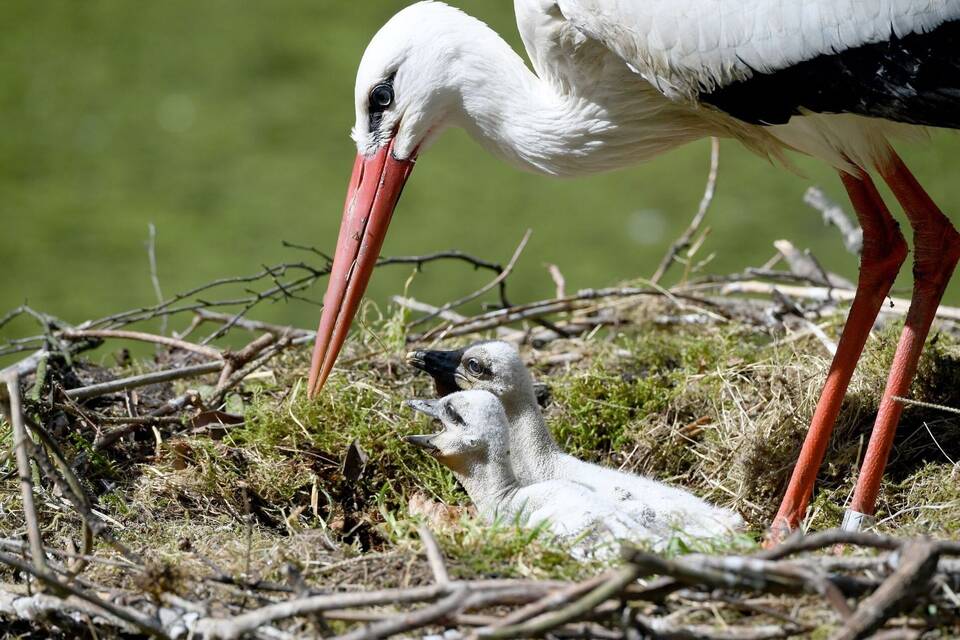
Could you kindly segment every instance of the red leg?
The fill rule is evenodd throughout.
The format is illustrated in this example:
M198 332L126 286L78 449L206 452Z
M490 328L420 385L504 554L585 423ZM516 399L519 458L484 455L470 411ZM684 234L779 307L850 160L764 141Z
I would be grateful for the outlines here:
M823 460L842 401L873 324L906 256L907 247L899 228L868 175L855 176L841 172L841 177L863 230L863 243L860 272L856 293L813 418L783 500L769 532L767 544L776 544L799 525L808 505L818 470Z
M914 285L910 306L896 351L856 488L851 509L845 514L843 528L855 530L872 518L883 472L887 462L903 406L892 397L906 395L914 377L921 352L943 294L960 256L960 235L923 189L901 160L894 154L888 165L881 170L881 174L904 209L914 233Z

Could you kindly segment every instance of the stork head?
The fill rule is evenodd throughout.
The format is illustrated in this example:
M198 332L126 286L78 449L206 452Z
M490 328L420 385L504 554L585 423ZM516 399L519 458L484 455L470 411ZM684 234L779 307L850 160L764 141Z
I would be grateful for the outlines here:
M436 400L411 400L407 402L408 406L440 422L442 428L433 434L405 436L404 440L427 451L449 467L461 467L460 460L478 461L494 455L499 459L506 455L508 423L503 407L495 396L485 391L474 390L458 392Z
M466 348L452 351L426 350L410 352L407 356L408 363L434 377L438 393L443 394L458 390L482 390L494 394L509 411L537 405L532 379L515 346L504 341L486 341L473 344Z
M440 2L419 2L400 11L374 37L363 56L357 75L355 94L356 121L352 133L358 152L347 192L342 221L314 351L309 384L311 396L323 386L342 346L380 252L394 210L419 152L448 124L459 106L461 84L451 66L451 61L458 59L463 48L464 25L486 29L485 25Z

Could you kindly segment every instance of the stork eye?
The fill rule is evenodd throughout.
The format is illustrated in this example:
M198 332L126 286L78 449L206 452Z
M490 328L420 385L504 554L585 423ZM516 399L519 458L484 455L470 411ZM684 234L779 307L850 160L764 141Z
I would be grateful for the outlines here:
M370 97L370 109L375 112L384 110L390 106L394 100L394 93L393 88L390 84L382 83L377 85L371 90Z
M467 369L470 373L476 375L480 375L483 371L483 367L477 358L471 358L466 362Z

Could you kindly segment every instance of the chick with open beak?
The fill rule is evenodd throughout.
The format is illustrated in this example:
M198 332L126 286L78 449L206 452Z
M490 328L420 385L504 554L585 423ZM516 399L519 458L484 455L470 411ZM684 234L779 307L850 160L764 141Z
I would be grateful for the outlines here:
M548 530L560 538L573 542L572 554L579 557L601 555L608 556L616 551L617 541L626 538L653 542L655 538L645 526L644 520L622 510L617 502L581 483L560 479L550 479L525 485L517 481L510 464L509 424L502 404L491 392L480 390L456 392L438 400L410 400L407 405L441 423L440 431L432 434L407 436L406 441L425 450L450 469L467 492L482 516L489 522L499 521L527 526L545 525Z

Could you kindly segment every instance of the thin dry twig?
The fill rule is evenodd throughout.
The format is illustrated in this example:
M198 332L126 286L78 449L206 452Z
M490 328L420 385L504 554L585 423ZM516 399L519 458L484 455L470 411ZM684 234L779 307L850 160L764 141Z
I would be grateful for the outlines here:
M157 234L155 225L152 222L148 224L148 231L149 235L147 245L147 250L150 276L151 282L158 304L162 304L164 300L160 283L157 256ZM166 316L161 319L161 325L160 334L166 334L168 321Z
M809 187L803 197L805 203L821 212L824 223L835 226L840 231L846 250L852 254L859 256L862 249L863 239L862 229L846 214L842 207L832 201L817 187Z
M814 286L806 287L783 285L778 285L757 281L741 281L724 284L721 288L721 295L740 294L750 294L771 295L774 290L779 290L792 297L828 302L845 302L853 300L855 291L830 287ZM906 314L909 307L910 301L904 298L890 297L887 304L882 308L881 313ZM937 308L936 317L960 322L960 308L941 305Z
M219 359L223 357L219 349L207 346L198 345L176 338L136 331L99 329L72 329L55 334L59 337L67 340L86 339L104 339L108 338L132 340L151 343L191 352L210 358Z
M450 615L459 610L470 593L469 586L460 583L448 596L436 603L412 612L387 619L335 637L335 640L376 640L429 625Z
M6 375L6 397L3 404L13 430L13 444L21 488L21 498L32 558L37 571L46 572L48 568L34 499L32 475L30 464L29 449L32 444L25 428L19 384L19 377L14 371Z
M899 396L893 396L893 400L900 403L912 406L915 406L932 409L955 414L960 414L960 409L940 404L933 403L911 399Z
M704 193L696 213L688 226L677 240L673 242L661 261L650 280L653 284L657 284L662 278L681 252L689 248L707 213L713 200L716 188L719 164L719 139L714 136L711 141L710 167Z
M906 543L903 548L898 568L876 591L861 602L856 611L845 623L842 629L832 636L830 640L857 640L867 637L882 626L886 621L909 604L916 604L916 594L925 589L936 571L940 553L937 543L927 540L917 540Z
M448 583L450 580L441 549L434 535L426 525L420 525L417 530L423 544L428 561L436 583L443 584Z
M54 593L71 595L92 605L109 615L129 623L149 636L166 639L168 637L164 629L152 619L133 609L116 605L92 593L87 592L60 580L48 569L42 569L30 565L7 553L0 552L0 562L9 566L30 574L50 588Z
M478 298L495 287L502 285L513 270L519 258L527 244L532 233L532 230L528 229L525 233L509 261L502 271L492 280L480 288L473 292L456 300L447 303L439 307L437 311L423 316L412 321L408 325L409 329L436 317L442 313L461 306L469 302Z
M199 376L220 371L224 366L224 361L217 361L133 376L87 386L71 389L64 391L67 397L77 400L84 400L108 394L140 387Z

